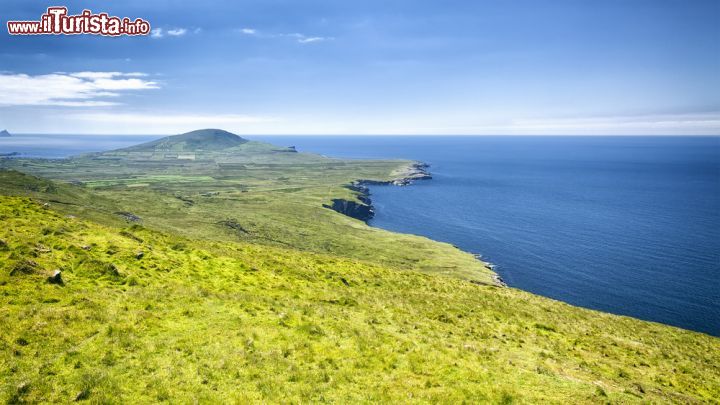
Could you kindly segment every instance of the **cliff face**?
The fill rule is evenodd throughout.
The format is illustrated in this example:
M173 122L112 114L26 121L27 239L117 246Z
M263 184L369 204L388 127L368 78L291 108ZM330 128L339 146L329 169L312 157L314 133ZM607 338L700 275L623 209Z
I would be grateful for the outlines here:
M430 167L427 163L417 162L410 165L403 171L397 173L398 177L392 181L392 184L402 186L408 185L417 180L427 180L432 179L432 177L427 170Z
M368 202L366 203L340 199L332 199L332 205L323 205L326 207L343 214L366 222L374 216L373 206L369 205L370 200L366 197L362 198Z
M432 179L431 175L427 172L428 164L419 162L416 162L394 173L395 177L391 180L386 181L368 180L357 180L346 187L358 193L357 198L360 202L350 200L338 199L333 199L333 204L329 205L325 204L324 207L332 209L343 214L366 222L373 218L374 212L367 185L388 185L405 186L410 184L416 180L421 180Z

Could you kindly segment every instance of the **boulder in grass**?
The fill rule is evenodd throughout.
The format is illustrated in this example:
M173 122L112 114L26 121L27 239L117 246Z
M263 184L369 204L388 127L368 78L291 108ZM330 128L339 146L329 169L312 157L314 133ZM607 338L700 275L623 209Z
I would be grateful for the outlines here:
M130 222L140 222L141 218L133 213L122 211L119 212L115 212L115 214L121 217L127 221Z
M38 268L38 264L31 260L23 260L16 263L12 268L10 272L10 276L27 275L36 273Z
M52 276L49 276L47 279L48 283L53 284L64 286L64 282L61 275L62 272L59 270L55 270Z

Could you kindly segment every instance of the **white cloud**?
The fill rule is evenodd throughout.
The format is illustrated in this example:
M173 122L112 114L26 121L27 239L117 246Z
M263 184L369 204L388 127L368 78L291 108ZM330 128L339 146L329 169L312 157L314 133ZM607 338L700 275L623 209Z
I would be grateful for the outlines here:
M198 28L191 29L179 27L173 28L163 28L159 27L151 30L151 38L155 39L159 39L167 37L179 37L184 36L187 34L199 34L202 32L202 28L196 27Z
M5 73L0 75L0 106L37 105L45 105L75 107L91 107L117 105L117 102L98 100L100 98L121 96L121 92L154 89L159 88L158 84L153 81L142 79L146 74L138 72L127 73L117 72L77 72L73 73L57 73L32 76L24 74Z
M304 44L308 43L317 42L328 40L328 38L322 37L303 37L298 39L298 42Z
M144 77L149 76L145 73L137 72L122 73L124 72L98 72L85 71L81 72L68 73L69 75L74 77L86 79L110 79L116 77L122 76L127 77ZM63 74L63 72L55 72L59 74Z
M298 43L303 44L308 44L313 43L333 40L333 37L311 36L307 36L303 34L299 33L294 33L290 34L281 34L278 36L284 37L288 37L295 38Z
M175 125L213 126L262 123L275 122L277 118L258 116L231 114L179 114L175 113L163 114L131 113L78 113L65 115L67 118L72 119L89 122L98 122L106 124L134 124L160 126Z
M260 38L291 38L295 39L298 43L305 44L332 40L335 39L331 37L313 36L307 36L303 34L299 33L283 33L277 34L267 33L263 33L253 28L242 28L235 31L247 35L254 36Z
M70 76L85 79L107 79L122 75L122 72L98 72L85 71L81 72L69 73ZM63 74L63 72L56 72L59 74Z
M187 29L183 28L178 28L174 29L171 29L167 30L167 34L171 36L182 36L186 34L187 33Z

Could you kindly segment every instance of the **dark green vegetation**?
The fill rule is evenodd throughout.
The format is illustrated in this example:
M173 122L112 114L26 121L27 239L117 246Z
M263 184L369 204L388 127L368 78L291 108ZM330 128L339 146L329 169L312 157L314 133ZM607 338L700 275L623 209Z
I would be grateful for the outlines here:
M95 402L335 402L462 402L712 402L720 396L720 341L707 335L578 308L513 289L466 281L492 282L491 274L464 252L426 239L376 230L321 206L334 198L355 198L343 184L358 178L388 180L403 162L358 162L333 160L251 142L209 153L194 144L196 160L178 164L163 151L129 150L59 162L13 160L2 163L51 178L83 182L82 186L50 181L12 171L0 171L0 193L19 197L0 196L0 376L0 402L60 402L83 400ZM48 277L60 269L64 285L50 283Z

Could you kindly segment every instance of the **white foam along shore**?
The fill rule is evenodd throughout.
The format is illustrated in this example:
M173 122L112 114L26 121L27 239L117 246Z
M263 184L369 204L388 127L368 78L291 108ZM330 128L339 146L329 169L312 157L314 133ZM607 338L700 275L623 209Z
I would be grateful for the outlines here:
M493 278L495 282L499 285L503 287L508 287L508 285L496 271L497 265L493 263L487 261L483 259L483 254L473 254L473 256L484 264L486 268L494 273Z

